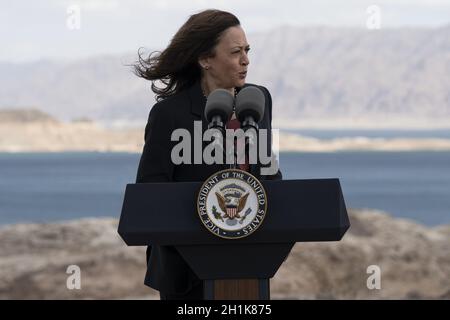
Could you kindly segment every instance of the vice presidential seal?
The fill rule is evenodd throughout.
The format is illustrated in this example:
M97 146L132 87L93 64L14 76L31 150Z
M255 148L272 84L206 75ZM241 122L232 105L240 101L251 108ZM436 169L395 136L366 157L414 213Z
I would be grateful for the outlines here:
M245 171L237 169L227 169L216 173L208 178L203 184L199 192L197 200L197 206L199 217L206 228L215 235L223 238L232 239L242 238L247 236L254 232L261 224L265 217L267 209L267 199L265 191L261 183L257 178Z

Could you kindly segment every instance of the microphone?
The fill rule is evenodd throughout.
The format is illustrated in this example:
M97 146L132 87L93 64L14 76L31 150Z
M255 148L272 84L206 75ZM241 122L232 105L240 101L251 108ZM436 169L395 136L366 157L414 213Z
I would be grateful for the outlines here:
M230 117L233 111L234 101L235 100L232 94L228 91L224 89L216 89L208 95L206 104L205 109L205 117L208 122L208 130L212 129L213 145L218 147L225 158L228 158L227 154L226 149L224 145L225 125Z
M264 115L265 103L265 98L264 94L261 90L254 86L250 86L241 90L238 94L236 98L236 105L235 109L236 115L241 124L244 131L250 128L255 128L253 129L258 130L258 122L262 119Z
M230 117L233 111L234 99L233 95L228 91L224 89L217 89L208 94L205 110L205 117L208 122L208 129L215 128L225 131L225 125L227 121Z
M241 127L245 133L245 148L244 155L238 155L239 161L242 159L246 159L248 154L249 160L253 163L257 163L257 155L258 143L257 139L258 126L258 122L263 118L265 106L265 97L263 92L255 86L250 86L242 89L237 95L235 108L236 116L241 123Z

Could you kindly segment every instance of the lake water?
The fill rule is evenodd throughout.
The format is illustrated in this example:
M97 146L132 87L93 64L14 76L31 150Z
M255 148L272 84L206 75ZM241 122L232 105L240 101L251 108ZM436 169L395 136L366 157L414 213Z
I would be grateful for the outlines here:
M125 185L134 181L140 155L124 153L26 153L14 154L0 153L0 224L8 224L22 222L49 222L91 216L110 216L119 218ZM335 153L280 153L280 164L285 179L340 178L347 208L375 208L385 210L395 216L409 218L428 225L450 224L450 152L339 152Z

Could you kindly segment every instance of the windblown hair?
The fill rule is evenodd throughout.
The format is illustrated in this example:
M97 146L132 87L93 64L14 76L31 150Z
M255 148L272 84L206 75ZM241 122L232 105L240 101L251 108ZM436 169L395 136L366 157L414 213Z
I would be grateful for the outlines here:
M151 52L147 59L143 59L138 49L138 53L139 59L134 66L134 73L138 76L146 79L152 81L151 89L156 95L156 100L160 101L187 88L200 79L202 73L201 68L198 62L198 58L213 57L215 56L214 48L218 43L223 32L230 27L241 25L240 22L236 16L228 12L210 9L198 13L191 16L176 33L167 48L161 52L157 51ZM161 89L155 83L159 80L164 85Z

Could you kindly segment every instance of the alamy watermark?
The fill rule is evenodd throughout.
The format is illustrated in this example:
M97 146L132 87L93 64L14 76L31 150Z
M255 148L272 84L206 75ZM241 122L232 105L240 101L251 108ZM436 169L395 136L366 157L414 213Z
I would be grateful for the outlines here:
M67 268L66 273L71 275L67 277L66 284L67 289L72 290L76 289L79 290L81 289L81 270L79 266L75 265L69 265Z
M377 30L381 28L381 9L379 6L375 5L369 5L371 6L367 7L366 12L368 15L366 22L366 25L367 29L372 30Z
M213 128L207 129L202 135L202 121L194 121L194 138L187 129L179 128L173 131L171 135L171 141L179 142L171 149L171 160L173 164L206 164L261 164L260 173L263 175L275 175L278 171L278 152L279 138L278 129L273 129L269 134L269 130L265 129L259 129L258 132L253 128L244 131L243 129L225 129L225 142L224 139L224 133L221 129ZM270 140L272 140L272 145L276 151L276 154L270 147ZM210 142L205 148L202 148L204 142Z
M67 6L66 14L67 12L66 27L70 30L80 30L81 28L81 9L79 5L74 5Z
M380 290L381 288L381 268L377 265L369 265L367 268L366 272L367 274L371 274L368 278L366 283L367 287L370 291L375 289Z

